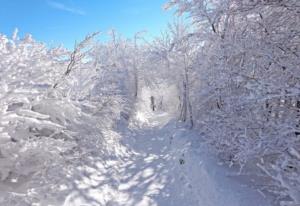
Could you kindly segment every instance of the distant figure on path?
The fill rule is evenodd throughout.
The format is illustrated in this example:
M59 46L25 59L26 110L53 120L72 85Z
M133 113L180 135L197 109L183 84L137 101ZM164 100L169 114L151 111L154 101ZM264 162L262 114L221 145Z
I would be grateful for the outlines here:
M154 112L156 108L154 96L152 96L150 97L151 103L151 107Z

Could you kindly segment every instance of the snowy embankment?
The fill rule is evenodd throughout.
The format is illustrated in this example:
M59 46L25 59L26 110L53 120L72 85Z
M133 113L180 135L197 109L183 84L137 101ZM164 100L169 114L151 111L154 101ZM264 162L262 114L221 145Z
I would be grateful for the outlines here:
M222 166L217 164L217 160L205 147L199 140L199 136L189 130L177 125L167 114L158 114L155 116L148 116L144 113L138 113L139 120L131 124L129 128L124 127L120 127L119 133L108 134L111 136L115 136L114 140L120 139L119 143L114 142L114 146L119 153L114 156L108 156L94 160L96 163L84 167L76 190L70 193L64 202L64 206L76 206L80 205L97 206L103 205L126 206L157 206L161 205L166 206L182 206L184 205L195 206L203 205L208 206L267 206L271 204L257 191L234 180L230 175L234 172Z

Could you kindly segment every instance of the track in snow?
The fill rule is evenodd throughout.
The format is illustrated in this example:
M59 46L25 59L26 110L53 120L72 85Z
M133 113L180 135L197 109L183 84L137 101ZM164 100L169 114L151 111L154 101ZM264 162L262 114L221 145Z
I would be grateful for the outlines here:
M258 192L236 181L228 176L230 171L216 163L216 159L212 157L206 149L201 144L196 134L178 126L165 114L160 114L155 117L149 118L145 124L138 127L135 123L133 129L125 129L121 132L122 138L122 144L118 148L124 152L116 157L105 159L98 162L94 168L87 167L83 172L83 177L79 183L76 190L69 195L63 206L181 206L266 206L270 205L266 201Z

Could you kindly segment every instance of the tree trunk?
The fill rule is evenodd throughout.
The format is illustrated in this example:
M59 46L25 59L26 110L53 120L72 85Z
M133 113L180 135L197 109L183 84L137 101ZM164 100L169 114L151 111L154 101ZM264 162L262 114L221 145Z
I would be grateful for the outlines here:
M189 114L190 128L193 128L194 122L193 123L193 118L192 105L190 101L189 86L189 81L188 68L186 62L186 58L184 58L184 73L183 90L182 106L181 111L181 120L186 123L187 117Z

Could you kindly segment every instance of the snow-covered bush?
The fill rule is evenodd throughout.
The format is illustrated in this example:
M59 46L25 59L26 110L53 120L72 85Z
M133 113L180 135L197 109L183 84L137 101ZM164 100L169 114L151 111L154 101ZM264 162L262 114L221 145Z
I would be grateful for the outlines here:
M0 39L0 137L0 176L1 186L6 187L0 198L1 205L31 205L45 201L56 204L72 186L73 182L69 181L76 172L78 166L86 163L89 157L95 153L107 150L107 146L102 132L112 127L122 111L127 100L126 88L117 88L116 84L123 84L127 79L115 78L119 71L111 72L107 65L103 68L95 65L98 61L94 52L95 45L90 42L96 34L90 35L75 47L73 53L61 48L48 49L44 44L34 41L30 35L20 40L15 32L12 40L1 34ZM126 90L122 93L118 90Z
M193 90L192 105L197 128L205 132L208 142L215 146L222 157L226 159L233 164L239 163L242 167L253 161L266 177L271 178L272 182L264 186L262 190L275 192L281 205L300 202L300 183L299 179L300 171L300 158L299 122L300 108L299 104L300 98L300 80L299 35L300 29L299 0L278 1L222 0L218 1L208 0L170 0L168 6L177 6L177 12L180 14L188 12L194 23L196 30L193 36L198 36L198 42L201 47L198 51L197 59L193 61L192 70L197 73L198 81L190 90Z

